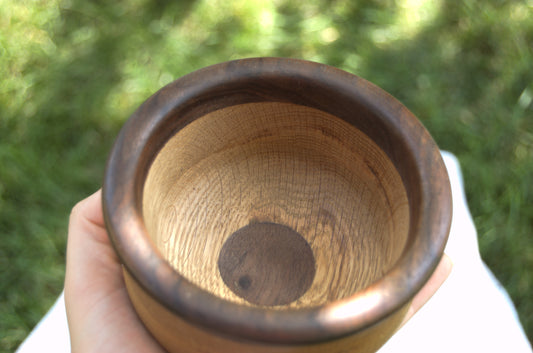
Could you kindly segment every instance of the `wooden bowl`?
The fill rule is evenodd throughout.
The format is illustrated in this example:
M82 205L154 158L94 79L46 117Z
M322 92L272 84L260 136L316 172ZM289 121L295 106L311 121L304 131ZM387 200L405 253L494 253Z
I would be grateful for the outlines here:
M447 174L436 144L418 120L393 97L361 78L325 65L289 59L259 58L227 62L194 72L166 86L146 101L124 125L110 154L104 180L103 207L108 232L124 267L124 274L131 301L148 330L169 352L374 352L395 332L412 299L429 278L442 256L451 221L451 194Z

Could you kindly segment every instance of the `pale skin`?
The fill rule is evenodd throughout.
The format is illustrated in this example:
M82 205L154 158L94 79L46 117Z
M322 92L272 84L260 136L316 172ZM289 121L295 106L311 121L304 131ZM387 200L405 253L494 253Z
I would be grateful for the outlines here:
M101 190L76 204L70 216L65 284L65 301L71 341L72 353L97 352L165 352L144 327L136 314L128 297L124 283L121 265L111 245L104 224L101 203ZM422 290L414 298L402 325L406 323L435 293L451 272L452 263L449 257L444 255L433 275Z

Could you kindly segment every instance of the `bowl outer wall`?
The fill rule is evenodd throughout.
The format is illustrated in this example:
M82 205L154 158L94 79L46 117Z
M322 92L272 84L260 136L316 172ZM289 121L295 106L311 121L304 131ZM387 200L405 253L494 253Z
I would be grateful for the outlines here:
M327 65L292 59L270 58L252 58L218 64L191 73L162 88L140 106L121 129L109 157L104 178L103 193L104 218L112 244L126 269L150 295L171 311L190 322L238 338L277 343L311 343L337 338L368 328L400 309L421 289L435 269L443 253L451 224L452 204L449 180L438 148L428 132L413 114L392 96L366 80ZM158 251L148 235L142 218L142 201L143 183L154 157L168 139L186 125L209 112L231 105L265 101L290 102L316 108L337 116L354 125L368 135L384 150L398 170L406 188L410 206L410 226L407 246L400 259L384 277L348 298L318 307L284 311L241 306L221 299L201 289L176 272Z

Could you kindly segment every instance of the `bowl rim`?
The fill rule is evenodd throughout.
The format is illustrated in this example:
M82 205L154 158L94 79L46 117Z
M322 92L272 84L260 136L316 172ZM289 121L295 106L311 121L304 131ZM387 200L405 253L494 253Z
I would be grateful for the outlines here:
M187 321L232 337L263 342L297 344L321 342L355 333L371 326L393 314L405 306L427 281L435 269L443 253L451 223L452 203L449 179L438 148L429 133L412 113L388 93L364 79L331 66L303 60L283 58L249 58L220 63L190 73L160 89L139 107L122 127L109 155L104 176L102 201L105 224L114 248L125 269L147 293L169 310ZM195 285L175 271L151 242L143 222L142 209L143 184L155 155L169 138L186 125L209 112L228 106L249 102L284 101L324 110L337 109L334 114L349 122L372 137L385 152L399 171L408 195L410 212L409 243L398 261L385 276L349 297L317 307L284 310L243 306L217 297ZM327 99L359 105L365 113L357 116L347 108L329 107ZM309 92L318 93L324 97L309 96Z

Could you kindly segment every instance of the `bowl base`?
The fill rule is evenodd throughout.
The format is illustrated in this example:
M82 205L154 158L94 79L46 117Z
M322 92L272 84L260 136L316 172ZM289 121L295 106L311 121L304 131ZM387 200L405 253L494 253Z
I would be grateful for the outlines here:
M315 274L315 259L311 248L307 241L298 233L289 227L284 225L268 222L256 222L243 227L232 234L226 241L221 250L218 261L219 271L224 282L235 294L251 303L262 306L272 306L288 304L298 299L311 287Z

